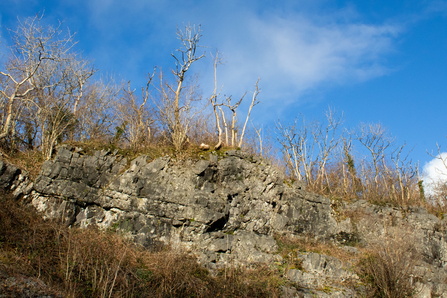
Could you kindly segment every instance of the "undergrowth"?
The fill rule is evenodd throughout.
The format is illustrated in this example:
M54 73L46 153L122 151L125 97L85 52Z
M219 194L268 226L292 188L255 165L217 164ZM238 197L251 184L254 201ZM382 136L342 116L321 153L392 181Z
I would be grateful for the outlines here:
M413 297L418 293L416 285L418 279L415 273L415 267L421 258L421 254L417 251L414 238L411 232L400 229L392 229L390 228L374 242L370 244L368 248L362 256L357 265L357 272L367 287L368 291L366 297L395 298Z

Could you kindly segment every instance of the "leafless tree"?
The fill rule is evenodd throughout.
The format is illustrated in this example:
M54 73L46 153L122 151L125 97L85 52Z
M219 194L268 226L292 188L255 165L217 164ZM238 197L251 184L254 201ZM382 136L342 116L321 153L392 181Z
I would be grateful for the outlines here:
M404 151L406 144L405 144L393 150L390 156L390 160L393 167L390 170L384 162L384 170L387 177L389 193L391 198L400 205L408 205L414 203L416 198L421 199L418 195L419 191L418 183L419 181L419 169L418 164L413 162L409 157L412 149L405 154Z
M221 113L222 118L222 122L225 130L225 144L228 145L229 145L229 139L228 126L227 122L228 123L226 119L225 114L221 106L219 104L218 108Z
M259 99L258 101L258 96L260 92L260 88L259 90L258 85L260 79L258 77L258 79L255 85L255 91L253 92L252 101L250 105L249 110L247 114L246 120L243 127L238 145L238 147L241 147L242 145L244 135L246 128L246 126L248 122L252 108L256 105L260 103Z
M294 125L284 126L279 122L277 126L278 140L282 146L282 150L288 164L290 170L298 180L304 180L312 187L330 187L330 183L328 179L327 167L335 156L336 148L340 146L344 138L340 126L342 122L342 116L338 117L330 110L326 113L327 123L325 126L318 121L307 123L303 115L300 123L296 118Z
M247 93L246 91L241 98L235 103L231 105L232 97L230 96L225 96L226 100L226 103L222 103L221 106L226 106L232 113L230 130L231 134L231 147L242 147L245 132L248 121L253 107L260 103L258 97L260 90L258 86L259 78L255 85L255 91L253 92L252 101L249 108L244 125L242 128L240 136L238 136L237 123L237 110L240 105L245 97ZM226 132L227 138L226 136L227 144L229 143L228 138L228 127L223 110L219 107L220 111L221 109L222 117L223 121Z
M436 144L437 150L437 154L434 154L427 151L428 154L433 158L439 160L441 164L441 168L436 168L435 171L442 177L445 179L439 179L432 181L427 181L423 184L430 189L429 197L432 202L433 203L445 208L447 200L447 156L442 152L441 147L437 142Z
M192 76L187 83L183 85L182 90L181 105L178 111L176 107L175 95L172 91L172 86L165 81L163 72L160 70L158 74L159 84L155 89L159 92L151 98L156 109L157 118L171 142L178 152L181 149L188 137L188 132L195 117L203 111L203 107L198 106L198 102L202 100L196 76ZM178 121L176 120L177 114L179 117Z
M225 104L222 105L226 106L230 110L232 114L232 118L230 130L231 134L231 146L234 147L237 142L237 136L236 123L237 119L236 117L237 113L237 109L246 95L246 91L243 96L236 103L232 105L231 102L232 99L231 96L225 96L226 100ZM222 113L222 117L227 131L227 123L224 116L224 113L221 109ZM228 140L227 143L228 145Z
M258 138L259 144L259 153L262 157L263 155L263 144L262 131L262 127L258 129L256 129L256 127L252 124L253 127L255 131Z
M384 128L381 124L365 124L361 123L359 130L355 135L356 138L369 152L371 156L373 165L374 173L374 181L378 186L378 181L380 173L380 166L382 158L385 152L392 144L394 140L389 136Z
M39 139L39 146L44 156L49 159L54 146L70 126L73 126L76 121L77 106L82 98L84 85L89 78L93 75L95 71L88 61L83 59L77 54L73 52L74 38L70 33L64 34L60 27L53 28L52 26L44 27L40 25L41 18L37 16L19 24L17 30L11 32L13 42L10 59L5 63L5 71L0 72L7 82L0 91L2 96L2 104L5 109L4 121L1 125L0 140L18 133L13 130L15 121L23 121L24 110L34 111L28 115L34 115L39 131L35 134Z
M217 91L217 65L222 64L222 59L219 55L219 51L217 51L215 57L213 57L214 59L214 91L210 98L211 105L212 105L215 117L218 136L218 142L215 146L214 149L219 149L222 145L222 129L220 125L220 120L218 108L222 113L223 117L222 120L225 121L222 109L221 110L222 103L218 103L218 99L220 92ZM224 121L224 125L226 128L226 124Z
M142 87L142 97L139 105L139 101L135 94L135 90L131 90L130 83L129 81L128 84L127 89L123 88L124 94L122 100L119 104L119 118L122 125L125 126L123 129L127 136L129 142L131 146L136 147L143 144L147 144L151 138L151 126L154 122L153 118L150 115L146 105L149 97L149 89L155 74L155 71L149 75L148 81L145 87Z
M11 134L13 126L13 121L18 118L18 113L21 109L13 109L17 105L21 105L24 100L33 91L37 88L33 78L42 66L44 62L58 59L57 53L52 53L51 48L60 48L62 44L68 43L68 40L54 40L58 35L58 29L50 28L44 29L40 24L40 18L36 17L31 19L26 20L25 23L20 23L16 31L11 30L11 34L13 45L11 48L11 55L4 65L4 70L0 71L2 78L2 88L0 92L2 96L2 109L4 113L1 125L0 136L0 140L3 140Z
M60 61L48 61L35 78L37 87L32 97L27 100L30 105L36 106L37 110L36 116L40 131L40 143L42 152L46 158L50 158L55 144L66 138L73 139L75 132L75 127L78 122L78 106L83 97L84 84L93 75L94 71L87 62L77 55L73 54L68 54L62 56ZM51 88L45 87L51 85Z
M177 29L177 37L180 41L181 47L175 51L179 54L171 54L175 61L175 69L171 69L176 82L171 84L165 80L162 70L159 73L159 85L158 89L160 96L153 101L157 108L160 120L162 124L168 132L172 143L177 150L180 150L186 139L190 123L195 114L193 102L202 99L197 97L198 85L193 83L185 86L186 75L192 64L205 56L204 54L198 56L197 51L201 37L200 30L200 25L196 30L195 26L187 25L183 30Z
M447 157L443 157L441 146L437 143L436 142L437 151L437 155L427 152L430 156L438 160L440 160L443 166L443 169L437 169L438 173L442 175L447 175L445 171L443 170L447 170Z
M115 83L112 78L108 79L101 78L93 83L86 86L84 91L83 98L78 107L77 113L77 118L79 122L79 141L94 140L105 140L111 136L113 136L115 127L120 125L122 121L118 123L118 112L120 92L123 90L122 84Z

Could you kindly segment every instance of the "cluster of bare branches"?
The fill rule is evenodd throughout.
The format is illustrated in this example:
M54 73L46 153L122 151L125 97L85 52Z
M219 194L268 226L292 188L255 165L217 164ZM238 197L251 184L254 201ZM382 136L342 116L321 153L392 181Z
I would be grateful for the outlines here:
M122 90L122 85L114 82L113 78L102 78L92 83L90 83L86 86L82 100L78 105L77 120L78 132L74 137L84 142L90 140L107 140L109 136L114 134L117 122L122 123L123 116L121 114L119 97Z
M342 128L342 117L329 110L326 114L326 120L324 124L319 121L306 122L304 116L298 117L292 125L285 126L278 122L277 129L277 135L289 173L293 179L305 181L310 189L320 193L337 197L352 198L360 198L377 202L389 202L394 204L407 205L421 201L418 164L413 162L409 157L410 150L406 152L406 145L395 146L394 141L380 124L361 124L357 130L351 131Z
M237 122L236 111L245 96L233 104L231 97L220 98L217 89L217 66L221 61L218 52L215 58L215 90L209 101L203 101L199 86L198 77L190 74L192 65L206 55L200 51L201 28L189 24L177 30L177 37L181 45L172 55L175 67L167 75L159 68L154 68L154 72L150 73L146 85L141 88L141 95L136 93L130 81L126 84L116 82L111 78L92 79L96 71L91 63L75 51L76 42L72 33L63 31L61 23L54 27L41 25L42 16L37 16L20 23L16 30L11 30L12 45L9 54L0 67L0 147L4 150L39 150L45 159L50 159L56 144L66 141L99 141L138 149L162 142L173 147L178 151L186 144L191 141L189 137L194 136L193 142L198 143L203 142L214 143L218 139L217 149L223 144L222 135L225 130L225 145L236 147L242 146L252 108L259 103L258 96L259 90L257 81L246 120L242 127ZM206 109L211 101L213 108L218 132L209 126L213 121ZM225 114L224 107L228 108Z
M187 139L187 135L192 121L200 111L196 104L202 99L199 93L197 80L193 80L186 84L186 74L193 63L205 57L205 54L198 55L197 52L201 36L200 31L200 25L196 30L195 26L187 25L183 30L177 29L177 37L181 43L181 47L175 51L179 54L170 54L175 60L175 69L171 70L176 82L171 83L165 80L163 72L159 71L158 97L154 98L153 102L156 107L158 118L162 126L168 133L171 141L176 150L180 150Z
M241 148L243 143L248 121L253 107L260 103L258 97L260 92L259 85L259 77L255 85L255 90L253 93L252 100L243 126L240 135L238 135L237 114L237 109L241 104L247 93L246 91L241 98L237 102L232 104L232 96L225 96L225 101L219 101L219 98L221 91L217 91L218 86L217 79L217 66L223 63L218 50L214 58L214 78L215 86L213 94L210 97L210 102L213 108L216 123L218 142L214 149L220 148L224 144L228 146ZM227 107L230 112L231 110L231 121L229 121L222 107ZM225 141L223 141L223 134L225 134ZM224 129L223 132L222 125Z
M155 72L149 76L149 78L146 87L141 88L142 94L142 100L139 104L138 98L135 94L135 90L132 90L128 81L127 89L123 88L123 96L118 104L118 112L119 121L122 125L123 135L125 132L125 137L130 145L134 147L137 147L141 145L148 145L151 140L151 127L155 120L151 116L150 112L146 107L149 96L149 88L155 73Z
M336 156L334 150L339 145L343 138L343 133L339 136L339 127L341 123L341 118L336 117L330 110L327 114L328 123L324 127L320 122L316 121L307 124L304 115L296 119L293 125L288 126L284 126L279 122L277 126L278 130L278 140L282 147L286 162L295 179L307 181L309 185L319 184L328 179L327 166Z
M41 18L36 16L21 23L15 31L11 31L13 44L10 49L11 53L0 72L2 79L0 104L2 112L0 127L0 140L4 143L9 141L13 147L15 142L20 142L28 148L39 146L45 157L49 157L55 144L74 124L85 85L88 79L96 72L89 62L71 50L75 44L73 37L70 33L64 34L59 26L54 28L50 26L44 27L40 25Z

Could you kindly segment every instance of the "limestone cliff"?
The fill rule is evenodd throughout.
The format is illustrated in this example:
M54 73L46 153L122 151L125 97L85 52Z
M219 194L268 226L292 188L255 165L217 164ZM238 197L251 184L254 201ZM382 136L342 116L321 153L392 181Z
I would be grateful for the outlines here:
M145 155L129 161L115 152L107 151L96 151L92 156L84 154L82 149L69 146L58 147L54 160L44 162L39 176L32 183L21 170L0 161L0 187L11 191L31 204L47 218L56 218L66 225L83 227L94 226L120 230L136 242L148 247L163 244L185 247L197 256L200 262L213 271L228 265L247 265L258 262L282 263L274 235L305 236L331 241L341 246L355 242L365 246L381 240L383 236L398 230L411 236L423 258L418 264L419 297L447 297L447 253L446 222L430 214L423 208L395 208L372 205L362 200L351 204L332 201L325 197L306 192L302 183L285 182L283 174L273 167L269 161L237 150L226 151L222 156L208 153L198 160L177 161L167 156L155 159ZM301 253L303 268L288 270L288 278L297 284L298 290L285 288L285 297L305 297L316 293L321 297L352 297L358 295L362 288L355 273L349 270L349 265L335 258L315 253ZM345 250L355 255L359 251L354 247L346 246ZM329 294L321 291L327 284L334 288Z

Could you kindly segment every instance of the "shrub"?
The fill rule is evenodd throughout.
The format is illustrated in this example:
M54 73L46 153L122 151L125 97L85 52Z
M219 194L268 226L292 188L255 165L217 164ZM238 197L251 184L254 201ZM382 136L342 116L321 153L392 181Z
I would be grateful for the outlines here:
M416 293L415 285L416 281L413 275L415 266L419 259L419 254L416 249L414 244L414 240L410 233L401 229L393 229L387 232L374 243L372 243L367 253L360 263L360 274L369 287L369 297L382 297L397 298L412 297Z

